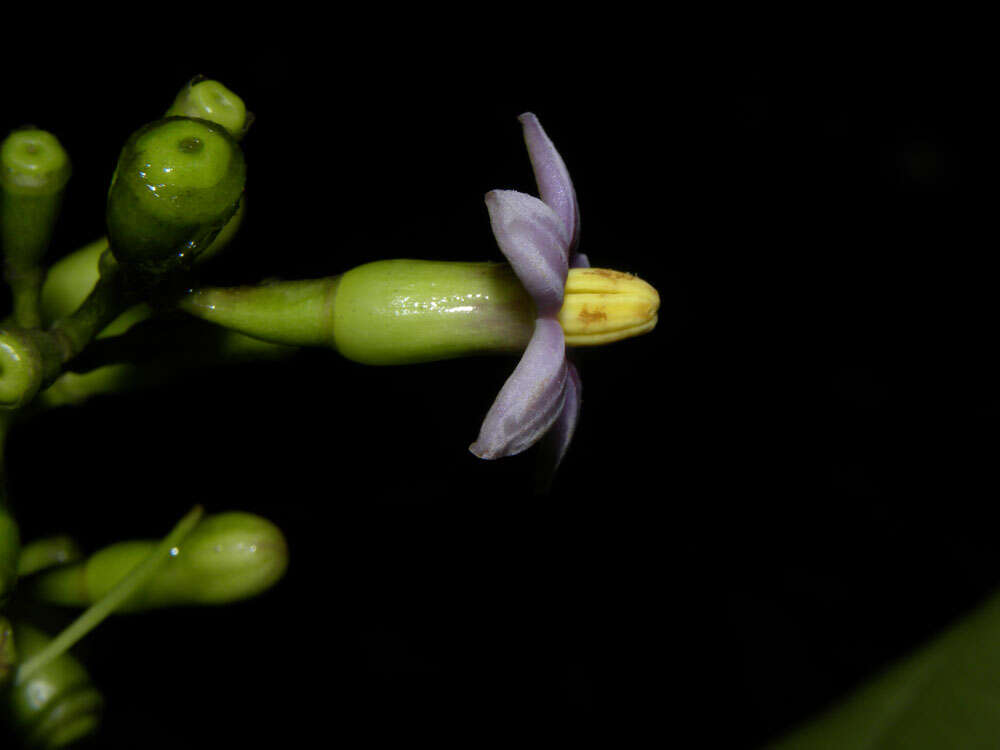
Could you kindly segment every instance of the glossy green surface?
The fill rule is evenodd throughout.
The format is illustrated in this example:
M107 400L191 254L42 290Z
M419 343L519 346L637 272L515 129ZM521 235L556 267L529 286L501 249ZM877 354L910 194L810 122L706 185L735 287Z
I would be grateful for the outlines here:
M495 263L464 263L410 260L379 261L356 267L342 276L333 308L332 343L343 356L367 364L402 364L430 361L484 353L512 353L522 351L530 339L535 317L534 304L508 265Z
M246 178L246 166L242 151L223 127L204 120L172 117L149 124L132 135L124 147L109 192L107 208L107 224L112 251L119 262L153 276L171 272L190 265L208 246L237 210Z
M205 119L223 126L237 140L241 139L249 124L248 114L243 100L237 95L218 81L206 79L192 81L180 91L173 104L166 113L167 116L181 116Z

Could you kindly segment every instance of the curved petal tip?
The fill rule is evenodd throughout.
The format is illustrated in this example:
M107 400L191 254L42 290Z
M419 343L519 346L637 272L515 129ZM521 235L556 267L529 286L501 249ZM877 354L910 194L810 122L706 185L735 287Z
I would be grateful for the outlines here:
M562 412L566 397L568 372L562 328L556 320L545 318L536 320L535 331L521 360L500 391L482 424L478 438L469 448L472 453L483 459L494 459L517 454L532 446L550 430Z

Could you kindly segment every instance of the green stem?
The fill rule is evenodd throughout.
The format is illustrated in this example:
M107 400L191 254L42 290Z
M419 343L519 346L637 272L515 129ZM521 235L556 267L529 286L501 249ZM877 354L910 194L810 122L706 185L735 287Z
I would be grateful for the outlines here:
M90 365L97 367L84 372L65 372L51 386L40 393L28 409L19 413L25 418L45 410L81 403L95 396L118 393L176 382L178 376L212 367L271 361L286 358L298 350L293 347L269 343L241 334L192 321L197 326L184 326L187 336L171 335L169 344L154 352L157 343L141 336L150 329L140 326L138 330L123 335L127 340L112 344L115 338L95 340L93 353L88 349L77 362L81 370Z
M48 387L59 377L68 362L75 358L106 326L132 304L134 300L122 277L123 272L109 253L105 253L98 282L76 312L56 322L48 331L4 325L0 329L0 407L7 409L19 409L29 404L39 390Z
M11 289L13 300L13 318L17 325L24 328L37 328L41 326L40 303L41 289L44 273L42 269L36 266L23 268L17 268L8 263L5 268L5 277Z
M86 610L43 649L20 665L15 679L15 683L22 683L47 664L68 650L147 583L168 560L173 551L196 526L204 513L202 506L195 506L157 546L141 564L109 591L107 595Z
M101 259L101 275L93 289L81 305L73 314L54 323L47 333L57 341L62 364L67 363L81 352L102 330L135 301L127 292L121 269L107 250Z

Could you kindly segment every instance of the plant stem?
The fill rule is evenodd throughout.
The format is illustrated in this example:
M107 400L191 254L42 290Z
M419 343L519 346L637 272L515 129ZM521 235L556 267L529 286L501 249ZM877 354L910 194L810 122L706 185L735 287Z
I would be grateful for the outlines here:
M121 268L106 250L101 263L101 275L93 289L81 305L73 314L54 323L47 333L57 341L63 365L79 354L93 338L121 313L135 301L127 292L122 276Z

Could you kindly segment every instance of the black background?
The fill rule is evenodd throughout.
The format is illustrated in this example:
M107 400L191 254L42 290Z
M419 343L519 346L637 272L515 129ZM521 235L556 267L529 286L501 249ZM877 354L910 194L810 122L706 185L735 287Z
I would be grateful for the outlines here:
M77 649L109 701L100 747L256 745L264 738L309 736L480 741L540 724L550 737L626 737L651 725L667 739L697 731L706 746L759 747L923 641L986 596L998 582L995 554L995 282L992 171L996 134L978 67L929 49L862 63L843 52L816 63L637 44L624 53L599 46L542 57L520 49L379 46L340 55L343 28L328 40L285 38L242 55L218 54L130 66L111 55L41 74L4 74L3 129L29 122L56 132L75 161L52 258L101 235L104 194L121 144L133 129L160 115L192 74L215 76L243 97L257 118L244 143L249 166L247 222L229 253L205 271L212 283L329 275L378 258L499 259L481 196L493 187L535 191L516 116L534 110L561 152L575 181L582 213L582 249L595 265L638 273L661 291L661 323L646 337L579 354L585 401L576 438L550 495L532 494L533 455L482 463L466 450L513 361L488 358L384 369L347 363L332 352L302 351L290 362L215 371L153 391L109 397L44 415L12 432L8 452L9 482L26 538L69 530L91 549L122 538L161 536L192 505L259 512L282 526L292 550L288 577L264 598L224 609L170 611L108 620Z

